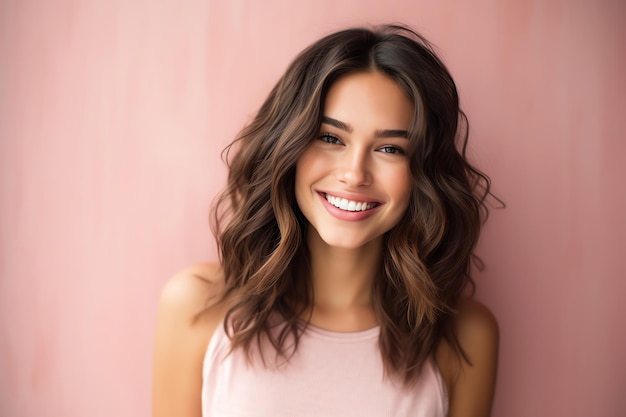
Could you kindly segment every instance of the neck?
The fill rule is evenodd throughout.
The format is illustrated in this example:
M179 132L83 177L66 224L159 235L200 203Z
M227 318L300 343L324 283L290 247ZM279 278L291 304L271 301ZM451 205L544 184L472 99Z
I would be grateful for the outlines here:
M379 273L382 260L382 249L383 241L382 237L370 242L362 247L351 249L332 247L327 245L319 236L316 231L311 230L307 239L310 253L311 273L311 279L314 297L311 313L311 319L312 323L328 328L334 328L338 330L353 331L371 327L377 323L372 307L372 290L374 281Z

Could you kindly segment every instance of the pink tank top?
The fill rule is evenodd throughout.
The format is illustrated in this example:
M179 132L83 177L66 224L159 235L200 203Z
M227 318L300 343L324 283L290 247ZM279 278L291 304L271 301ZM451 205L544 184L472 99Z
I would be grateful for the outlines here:
M334 417L365 417L370 416L383 417L404 416L443 417L447 414L448 400L443 380L432 360L428 360L424 365L421 378L416 385L408 389L383 377L383 366L378 344L379 327L359 332L340 333L309 326L302 336L296 352L288 362L266 367L259 361L250 366L241 348L228 355L229 340L220 324L211 339L204 359L202 397L202 417ZM274 358L271 354L266 354L271 364Z

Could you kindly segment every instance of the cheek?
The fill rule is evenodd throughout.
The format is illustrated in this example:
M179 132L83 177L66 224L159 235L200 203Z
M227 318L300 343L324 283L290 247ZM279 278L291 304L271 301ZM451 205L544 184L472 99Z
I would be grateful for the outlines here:
M299 162L297 166L296 166L294 187L295 187L294 193L295 195L297 206L301 207L303 203L302 199L304 194L304 190L306 187L305 182L305 178L303 178L303 173Z
M393 195L399 206L401 206L405 209L407 208L410 200L412 187L412 179L410 171L407 166L396 170L388 176L389 180L387 185L390 194Z
M308 196L311 186L314 181L316 167L315 166L315 158L312 157L310 150L308 150L301 155L296 164L295 175L295 193L297 205L301 207L304 203L305 205L304 199Z
M298 160L296 164L295 175L295 181L296 191L305 183L309 173L310 173L310 167L311 165L306 153L306 151Z
M334 165L335 162L331 156L316 149L313 145L301 155L296 165L296 184L301 184L310 183L321 178L329 173Z

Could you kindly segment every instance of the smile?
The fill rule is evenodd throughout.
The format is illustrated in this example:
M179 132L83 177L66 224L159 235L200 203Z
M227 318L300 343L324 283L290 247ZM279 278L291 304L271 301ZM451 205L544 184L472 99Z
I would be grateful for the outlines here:
M379 203L367 202L362 202L354 201L343 198L333 196L329 194L324 194L327 201L334 206L342 210L347 211L355 212L356 211L364 211L369 210L377 206Z

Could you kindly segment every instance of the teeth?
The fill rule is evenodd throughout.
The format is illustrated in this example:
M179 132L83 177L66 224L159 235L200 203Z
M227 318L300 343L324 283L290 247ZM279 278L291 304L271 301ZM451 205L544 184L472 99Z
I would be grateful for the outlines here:
M325 194L327 201L336 207L348 211L365 211L371 209L376 206L376 203L360 202L348 200L344 198L337 197L327 194Z

